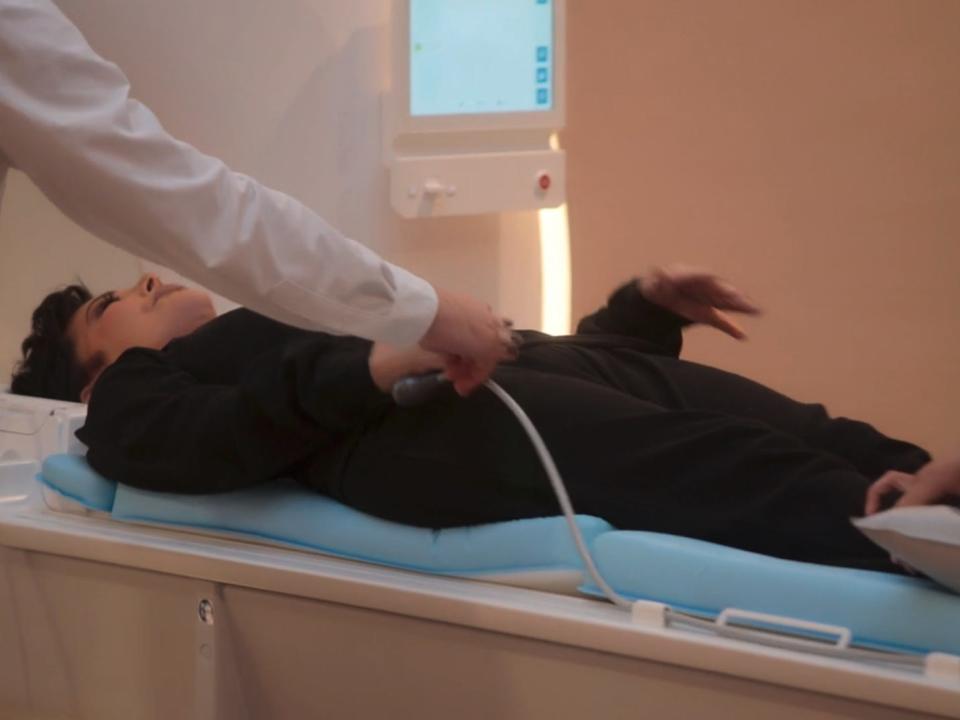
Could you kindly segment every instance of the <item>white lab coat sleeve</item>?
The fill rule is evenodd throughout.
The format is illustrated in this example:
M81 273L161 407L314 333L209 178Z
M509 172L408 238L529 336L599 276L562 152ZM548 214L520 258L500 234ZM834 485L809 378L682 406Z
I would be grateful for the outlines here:
M100 238L152 261L168 266L214 291L256 311L290 324L401 344L415 343L426 333L437 311L437 293L427 282L386 261L357 242L345 237L302 203L229 169L225 164L170 136L150 110L129 96L129 81L117 66L96 55L73 24L48 0L0 0L0 153L30 178L67 216Z

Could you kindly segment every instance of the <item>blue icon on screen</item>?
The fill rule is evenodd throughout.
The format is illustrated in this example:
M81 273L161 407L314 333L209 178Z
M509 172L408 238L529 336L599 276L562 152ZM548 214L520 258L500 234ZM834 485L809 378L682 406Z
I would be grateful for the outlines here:
M538 88L537 91L537 105L547 105L549 97L548 94L548 90L545 88Z
M538 62L547 62L548 58L548 46L538 46L536 52Z
M536 4L539 5L544 5L548 4L548 1L550 0L536 0Z
M548 80L548 72L547 68L543 67L539 67L536 74L538 83L546 83Z

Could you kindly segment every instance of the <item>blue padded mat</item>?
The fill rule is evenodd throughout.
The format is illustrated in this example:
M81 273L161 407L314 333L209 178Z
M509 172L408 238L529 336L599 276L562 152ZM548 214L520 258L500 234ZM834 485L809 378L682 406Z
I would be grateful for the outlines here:
M601 575L615 590L633 599L646 599L666 603L677 609L712 617L729 607L848 627L857 643L892 649L960 653L960 597L926 580L891 574L789 561L688 538L641 531L612 531L594 540L590 549ZM599 589L589 584L580 589L590 594L601 595Z
M113 506L117 487L117 483L104 478L93 470L82 456L66 454L50 455L44 462L38 480L62 495L91 509L110 512Z
M581 570L582 564L563 517L538 518L440 530L426 529L385 521L359 512L287 480L241 491L212 495L182 495L145 491L117 484L96 474L80 456L54 455L43 462L41 481L67 496L90 507L111 510L105 502L108 495L112 500L112 516L119 520L185 527L264 540L385 565L434 573L474 576L542 571ZM577 522L587 542L612 528L606 521L590 516L578 516Z
M857 643L885 648L960 653L960 598L925 580L889 574L793 562L682 537L635 531L616 531L604 520L580 515L577 519L603 577L619 592L634 599L650 599L710 617L729 607L848 627ZM60 455L46 459L39 480L65 495L92 508L111 511L120 520L178 526L261 539L406 569L465 576L580 569L581 563L562 516L435 531L391 523L363 514L288 481L227 494L191 496L149 492L118 485L92 472L83 457ZM598 588L585 584L582 591L599 596Z

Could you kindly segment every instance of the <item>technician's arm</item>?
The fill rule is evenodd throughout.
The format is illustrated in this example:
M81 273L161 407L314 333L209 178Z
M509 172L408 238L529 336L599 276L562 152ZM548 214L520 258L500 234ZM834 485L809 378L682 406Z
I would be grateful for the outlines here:
M151 111L129 96L129 82L119 68L96 55L73 24L48 0L0 0L0 156L27 174L62 211L92 233L131 252L170 267L221 294L275 319L310 329L320 328L400 344L415 343L425 336L437 313L437 295L430 285L342 235L311 210L290 197L267 188L167 134ZM448 338L441 334L438 345L447 345Z

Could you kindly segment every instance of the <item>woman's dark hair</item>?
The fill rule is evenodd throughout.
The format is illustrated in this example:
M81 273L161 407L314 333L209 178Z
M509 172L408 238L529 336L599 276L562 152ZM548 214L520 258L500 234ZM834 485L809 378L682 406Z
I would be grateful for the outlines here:
M78 361L74 344L67 332L70 321L77 310L92 297L91 292L81 283L67 286L46 296L32 314L31 333L21 344L23 359L16 365L11 382L11 392L23 395L78 402L88 374Z

